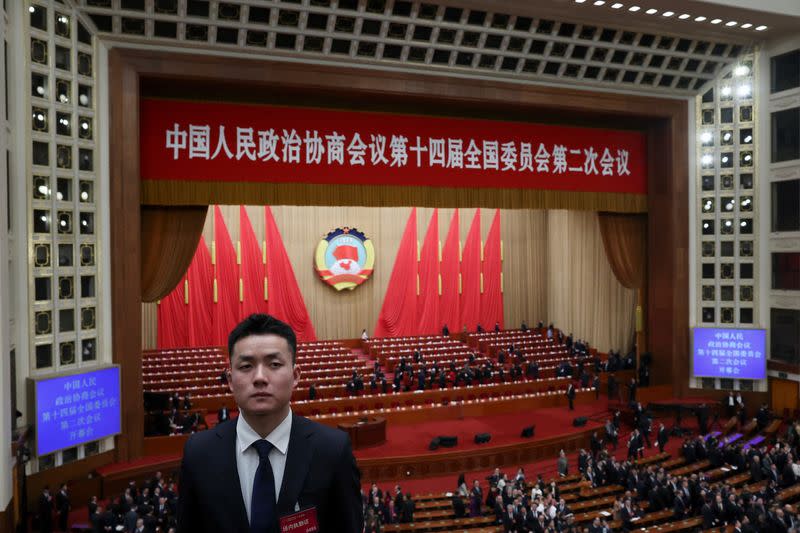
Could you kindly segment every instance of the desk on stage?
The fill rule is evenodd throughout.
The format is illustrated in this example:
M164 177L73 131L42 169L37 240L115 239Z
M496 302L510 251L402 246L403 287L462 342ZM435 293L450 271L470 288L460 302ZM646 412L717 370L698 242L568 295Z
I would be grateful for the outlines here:
M338 425L339 429L346 432L350 437L353 449L358 449L370 446L381 444L386 441L386 419L382 417L366 417L354 422L342 423Z

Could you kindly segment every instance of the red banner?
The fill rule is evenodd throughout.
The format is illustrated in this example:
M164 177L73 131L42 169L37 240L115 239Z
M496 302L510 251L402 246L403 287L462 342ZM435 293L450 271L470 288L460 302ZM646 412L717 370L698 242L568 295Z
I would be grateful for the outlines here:
M141 173L143 180L161 180L376 185L530 189L647 194L646 159L646 136L643 132L573 127L529 123L261 105L143 99L141 103Z

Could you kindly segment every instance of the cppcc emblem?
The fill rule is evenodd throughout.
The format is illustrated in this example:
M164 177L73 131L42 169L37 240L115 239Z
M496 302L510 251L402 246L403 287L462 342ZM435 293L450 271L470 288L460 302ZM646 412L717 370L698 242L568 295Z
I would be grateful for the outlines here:
M355 228L343 227L331 231L317 245L315 256L315 270L325 282L338 290L352 290L369 278L373 271L375 256L374 250L371 240Z

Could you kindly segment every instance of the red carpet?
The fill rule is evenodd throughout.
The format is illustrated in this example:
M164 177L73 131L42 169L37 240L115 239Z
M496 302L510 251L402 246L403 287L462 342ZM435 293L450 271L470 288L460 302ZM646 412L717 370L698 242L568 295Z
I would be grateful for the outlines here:
M539 409L526 413L519 413L469 418L458 420L433 421L410 425L387 424L387 442L381 445L355 451L356 458L394 457L476 449L522 442L520 435L522 428L532 425L536 426L534 439L551 437L570 433L575 430L572 425L573 417L584 416L590 418L585 427L601 427L605 420L604 416L607 412L605 397L601 397L596 403L588 405L577 405L574 411L569 411L567 407ZM441 448L436 451L429 451L428 446L431 440L438 435L458 436L458 446L454 448ZM491 441L487 444L474 444L475 433L491 433Z

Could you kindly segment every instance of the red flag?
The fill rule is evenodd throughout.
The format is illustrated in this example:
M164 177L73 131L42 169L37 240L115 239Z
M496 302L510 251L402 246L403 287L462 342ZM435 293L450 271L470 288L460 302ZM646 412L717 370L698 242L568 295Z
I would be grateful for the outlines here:
M294 329L298 341L311 341L316 340L316 335L290 261L270 207L265 206L265 229L267 245L267 266L266 270L268 282L268 306L270 314L287 323Z
M485 243L482 266L483 280L483 292L481 296L481 323L487 331L493 329L495 324L499 323L500 328L504 330L503 311L502 272L500 217L500 210L497 209Z
M416 208L412 208L398 251L381 310L374 332L374 337L383 337L413 335L417 334L416 302L417 294L417 237Z
M216 299L213 307L214 311L214 340L217 345L226 346L228 336L239 320L240 307L239 302L239 270L236 259L236 254L219 206L215 206L214 227L216 264L214 272L216 283Z
M242 284L241 316L246 317L253 313L268 313L268 307L265 298L265 270L262 251L257 240L245 206L240 206L241 259L240 269Z
M201 236L197 249L188 270L189 290L188 321L188 346L195 347L215 346L213 329L209 326L213 320L213 271L210 254L204 238Z
M455 208L442 252L442 258L440 266L441 282L440 309L440 318L441 326L447 325L451 331L458 331L460 322L459 273L460 251L459 228L459 211Z
M460 269L461 275L461 321L459 325L459 331L465 327L469 331L474 331L480 319L480 300L481 282L480 278L481 266L480 207L478 208L471 224L463 251Z
M419 295L417 301L418 333L422 335L437 334L441 329L439 314L439 251L438 228L438 209L434 209L421 251L421 256L418 268L419 282Z

